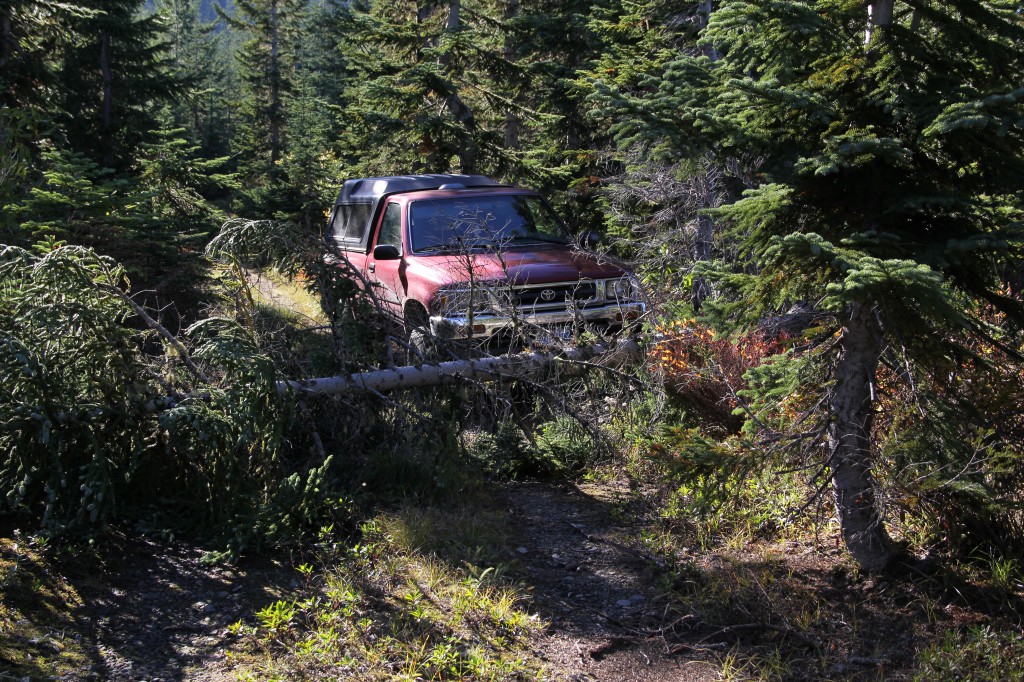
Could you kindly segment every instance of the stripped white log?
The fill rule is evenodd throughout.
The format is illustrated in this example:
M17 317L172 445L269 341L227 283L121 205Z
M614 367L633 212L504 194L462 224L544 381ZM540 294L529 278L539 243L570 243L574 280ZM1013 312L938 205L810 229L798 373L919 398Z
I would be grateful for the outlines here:
M559 352L531 352L474 359L468 359L367 371L345 376L337 376L304 380L278 382L278 389L281 393L292 391L322 394L344 394L362 391L385 392L402 389L450 384L465 380L483 382L526 375L558 362L585 363L609 367L617 366L640 357L643 351L640 345L632 340L623 340L612 346L597 345L566 349Z
M530 352L515 354L368 371L347 375L301 380L277 381L277 390L281 395L293 392L317 394L345 394L363 391L377 393L411 388L452 384L464 380L487 382L524 376L558 362L581 366L590 365L614 368L635 361L643 356L643 347L634 340L623 340L611 347L601 344L560 350L559 352ZM30 418L36 421L61 424L99 419L108 412L102 408L89 410L60 412L52 416L40 412L31 414ZM141 405L142 412L152 414L175 408L181 400L177 397L165 396L151 399ZM209 392L190 395L194 399L205 400L209 398Z

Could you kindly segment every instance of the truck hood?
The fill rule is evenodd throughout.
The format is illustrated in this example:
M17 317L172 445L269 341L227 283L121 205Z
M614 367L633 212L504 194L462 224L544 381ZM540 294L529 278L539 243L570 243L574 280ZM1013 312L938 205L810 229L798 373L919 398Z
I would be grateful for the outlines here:
M603 279L620 277L631 272L630 268L616 259L573 248L546 248L540 249L505 251L497 254L483 253L410 258L410 269L415 268L418 275L425 276L442 286L467 282L472 279L479 282L509 279L514 285L525 285L572 281L583 279Z

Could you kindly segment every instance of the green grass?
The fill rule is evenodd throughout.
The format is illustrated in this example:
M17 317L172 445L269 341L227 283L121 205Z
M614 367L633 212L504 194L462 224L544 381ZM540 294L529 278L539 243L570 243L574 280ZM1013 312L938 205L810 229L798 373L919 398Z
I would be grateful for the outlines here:
M998 631L988 626L976 626L961 630L946 631L944 639L920 652L917 672L914 677L915 682L1000 682L1014 680L1024 680L1024 634L1019 629Z
M234 625L241 641L232 654L246 670L240 679L483 680L533 680L543 675L543 666L530 654L529 641L545 627L543 621L524 607L522 590L504 580L495 549L505 531L501 516L414 507L378 516L363 526L362 543L350 547L328 546L316 562L319 570L308 564L298 567L306 586L292 599L269 604L256 614L256 625Z
M52 679L71 672L90 668L89 657L82 639L75 636L77 627L73 612L84 604L72 585L55 570L44 553L39 540L15 533L12 538L0 538L0 658L0 680Z
M252 274L249 280L254 298L269 306L276 308L300 325L323 325L328 323L327 317L323 311L317 298L308 291L301 281L290 280L271 269Z

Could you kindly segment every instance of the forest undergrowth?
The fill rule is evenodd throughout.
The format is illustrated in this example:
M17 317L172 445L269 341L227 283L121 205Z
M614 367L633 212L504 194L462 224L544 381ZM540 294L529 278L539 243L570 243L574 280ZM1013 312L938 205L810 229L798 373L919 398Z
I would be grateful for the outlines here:
M311 679L1024 679L1024 248L1024 14L1016 0L788 0L781 2L642 0L236 0L0 0L0 679ZM559 343L603 340L581 320L553 335L515 320L514 342L546 360L515 372L451 376L447 385L320 395L301 382L494 350L428 338L420 312L391 310L344 255L356 242L325 243L321 235L344 180L414 173L479 174L539 192L563 218L566 240L628 263L648 311L636 329L642 361L610 368ZM367 222L361 243L370 256L379 224ZM604 300L627 284L593 280ZM427 306L464 305L446 294Z
M3 674L16 679L307 679L642 679L659 680L1010 679L1024 674L1020 565L1005 552L957 557L927 555L930 521L907 508L893 527L917 555L887 575L864 574L845 554L828 497L807 498L813 470L788 470L735 428L735 417L719 407L725 397L739 401L743 375L787 344L757 338L738 344L683 320L680 333L652 347L650 358L673 389L660 396L608 390L615 385L596 379L591 395L602 405L594 432L568 415L555 416L527 436L513 412L497 423L470 409L456 435L436 448L418 447L385 420L417 414L417 401L365 412L362 428L393 446L346 456L355 470L328 508L294 543L267 545L276 567L265 571L239 553L237 569L202 561L202 555L140 526L120 543L127 557L111 560L109 531L96 537L99 548L68 551L59 538L8 524L2 549ZM291 355L293 370L315 371L330 365L327 340L289 331L298 319L316 314L288 302L307 295L272 278L230 282L251 287L253 319L269 352ZM140 568L161 558L167 589L145 585L154 573ZM468 410L457 390L449 409ZM716 381L696 382L700 372L712 373ZM329 454L337 445L321 430Z

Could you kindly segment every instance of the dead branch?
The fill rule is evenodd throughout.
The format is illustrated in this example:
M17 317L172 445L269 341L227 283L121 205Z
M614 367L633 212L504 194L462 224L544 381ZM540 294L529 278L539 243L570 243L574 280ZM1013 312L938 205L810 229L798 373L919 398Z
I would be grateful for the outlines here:
M172 346L186 367L199 379L205 384L209 385L214 382L194 363L185 347L173 334L148 314L143 307L130 298L123 290L111 285L97 283L97 288L117 296L137 314L149 328L156 332Z

